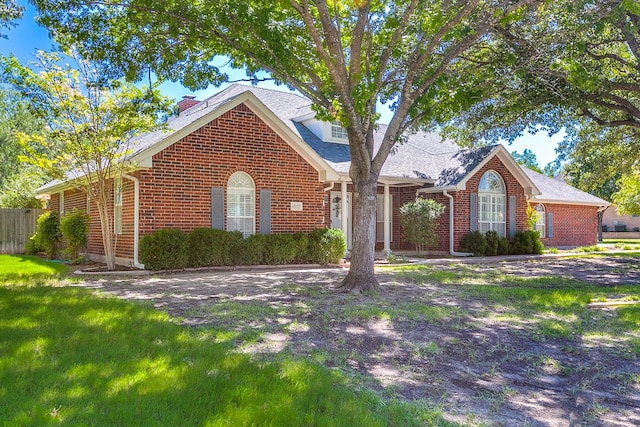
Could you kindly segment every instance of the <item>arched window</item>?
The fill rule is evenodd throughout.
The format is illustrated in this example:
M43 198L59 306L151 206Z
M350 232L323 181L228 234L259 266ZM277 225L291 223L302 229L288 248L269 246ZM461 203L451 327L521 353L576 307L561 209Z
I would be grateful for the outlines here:
M543 204L539 204L536 206L537 220L535 226L535 230L539 231L540 233L540 237L542 238L546 237L545 232L545 225L546 213L545 208Z
M479 219L478 224L480 232L485 233L490 230L496 231L500 237L505 237L506 233L506 203L505 186L500 176L495 171L488 171L481 177L478 190L479 206Z
M227 230L232 231L241 231L245 237L255 233L255 186L251 177L247 174L243 172L236 172L228 179L227 192Z

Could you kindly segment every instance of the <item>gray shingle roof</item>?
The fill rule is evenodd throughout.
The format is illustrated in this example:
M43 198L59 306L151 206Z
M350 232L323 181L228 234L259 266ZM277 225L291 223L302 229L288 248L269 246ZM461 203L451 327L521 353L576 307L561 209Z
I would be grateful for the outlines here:
M138 136L132 140L133 155L139 154L159 143L174 133L181 130L249 90L256 97L297 136L313 150L332 168L339 173L348 174L350 164L349 145L323 141L296 119L312 114L312 101L293 93L238 84L234 84L184 111L180 115L169 120L167 129ZM463 180L496 146L462 149L450 140L444 140L436 133L416 132L406 136L405 141L397 146L385 163L381 172L381 177L416 179L435 182L435 187L447 187L454 186ZM572 202L605 205L606 201L578 190L568 185L544 176L523 167L525 172L542 193L538 198L545 201ZM380 125L374 136L377 149L386 129L387 125ZM53 183L49 183L41 189L50 188Z
M577 189L567 184L561 180L549 177L525 167L522 167L523 170L540 190L541 194L533 198L533 200L539 200L545 202L554 202L561 203L572 202L578 204L607 206L611 204L604 200L590 194Z

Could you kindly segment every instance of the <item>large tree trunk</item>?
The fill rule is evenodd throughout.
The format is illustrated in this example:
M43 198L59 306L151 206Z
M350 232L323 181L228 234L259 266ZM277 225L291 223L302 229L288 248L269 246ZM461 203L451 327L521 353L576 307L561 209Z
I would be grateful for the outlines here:
M348 274L337 289L347 292L374 293L379 290L379 284L374 273L374 266L376 211L377 177L367 173L368 177L352 176L353 186L353 239L350 268Z

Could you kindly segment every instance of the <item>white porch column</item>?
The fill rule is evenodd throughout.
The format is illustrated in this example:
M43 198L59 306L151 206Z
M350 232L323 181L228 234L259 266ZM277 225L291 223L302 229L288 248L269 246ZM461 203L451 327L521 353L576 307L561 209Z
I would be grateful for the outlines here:
M384 184L383 214L383 218L384 242L384 251L388 253L391 252L390 244L391 238L391 212L390 193L389 184Z
M341 206L340 210L341 214L341 229L344 235L347 240L348 249L350 249L348 234L348 226L351 214L349 211L349 206L347 198L347 181L341 181Z

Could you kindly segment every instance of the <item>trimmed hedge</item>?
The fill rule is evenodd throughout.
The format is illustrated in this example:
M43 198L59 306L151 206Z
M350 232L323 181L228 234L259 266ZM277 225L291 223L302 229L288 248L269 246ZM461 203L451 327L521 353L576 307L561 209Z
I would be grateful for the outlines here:
M189 247L187 239L187 234L177 229L163 229L145 236L140 240L139 249L139 254L140 260L145 266L145 268L154 270L165 269L180 269L189 266Z
M235 231L231 232L205 228L197 228L188 233L173 229L160 230L143 237L140 242L140 261L150 270L197 267L243 265L257 265L261 264L274 265L297 263L316 263L323 264L338 263L344 256L346 245L344 235L340 230L327 228L314 230L309 233L283 234L254 234L244 239L241 232Z
M461 251L472 253L476 256L487 256L517 254L542 254L544 250L544 246L540 239L540 232L533 230L528 230L516 232L513 241L509 241L506 237L499 237L495 231L489 231L485 234L483 234L479 230L465 234L461 240Z

